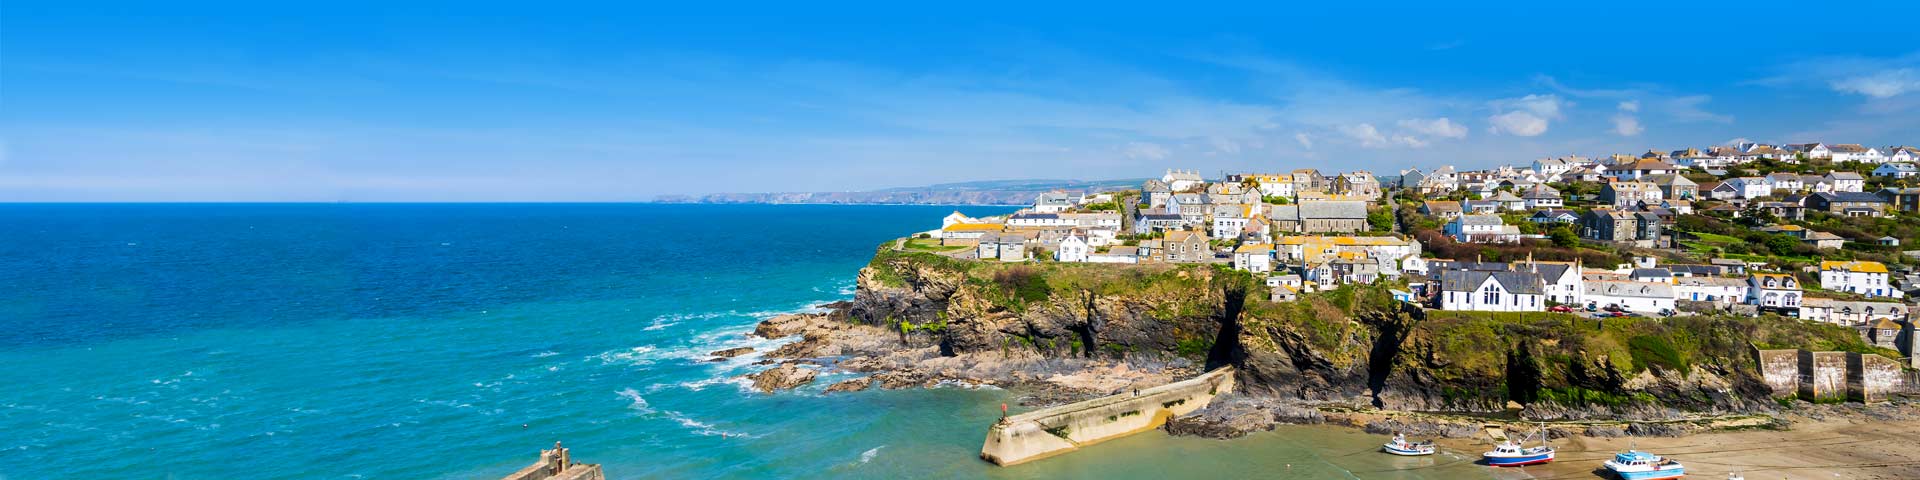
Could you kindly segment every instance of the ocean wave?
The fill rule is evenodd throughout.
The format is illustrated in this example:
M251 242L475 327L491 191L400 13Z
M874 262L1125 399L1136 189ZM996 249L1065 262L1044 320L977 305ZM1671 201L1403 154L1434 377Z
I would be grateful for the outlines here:
M530 355L531 358L544 358L554 356L559 354L553 351L544 351L534 354Z
M630 401L628 408L636 411L639 416L664 418L675 422L691 433L704 436L721 436L731 438L757 438L761 435L756 435L722 429L717 425L699 420L680 412L671 410L658 410L652 407L637 389L625 388L615 394Z
M864 451L860 456L860 463L868 463L875 458L876 458L880 450L886 446L884 445Z

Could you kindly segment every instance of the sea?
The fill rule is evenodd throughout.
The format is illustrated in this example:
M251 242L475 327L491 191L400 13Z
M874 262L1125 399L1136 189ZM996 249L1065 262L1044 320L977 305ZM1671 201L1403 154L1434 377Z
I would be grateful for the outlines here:
M579 461L603 464L610 478L1436 478L1493 478L1500 474L1455 453L1413 460L1376 453L1383 437L1335 427L1289 427L1228 441L1145 433L1007 469L977 459L986 428L1020 392L969 385L822 395L824 385L852 375L833 373L795 391L763 395L745 387L758 353L713 363L706 352L745 345L765 352L782 342L746 336L760 319L852 298L855 274L883 241L936 227L949 211L985 216L1011 210L998 207L596 204L0 204L0 478L213 479L496 478L533 462L538 450L562 441Z

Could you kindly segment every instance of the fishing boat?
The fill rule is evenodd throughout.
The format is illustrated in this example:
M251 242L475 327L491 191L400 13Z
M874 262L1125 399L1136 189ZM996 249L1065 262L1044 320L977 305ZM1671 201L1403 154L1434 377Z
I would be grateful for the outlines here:
M1625 480L1653 480L1682 478L1685 474L1683 465L1678 462L1645 452L1630 450L1628 452L1616 454L1614 458L1604 463L1605 467L1619 478Z
M1383 444L1383 450L1388 453L1396 455L1407 456L1421 456L1434 454L1436 450L1434 444L1430 441L1418 442L1419 443L1409 442L1402 434L1396 434L1389 443Z
M1495 446L1494 450L1482 454L1488 465L1505 467L1510 466L1519 466L1548 463L1554 459L1555 450L1549 446L1525 447L1515 442L1507 441Z

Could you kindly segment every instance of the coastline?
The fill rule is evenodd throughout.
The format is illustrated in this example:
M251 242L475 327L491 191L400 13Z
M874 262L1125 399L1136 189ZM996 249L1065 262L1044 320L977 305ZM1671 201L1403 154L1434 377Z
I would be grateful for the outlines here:
M1474 458L1494 443L1480 427L1497 424L1519 439L1534 426L1544 426L1562 455L1556 463L1526 467L1524 472L1537 478L1585 478L1613 453L1632 448L1668 455L1687 464L1694 475L1723 475L1729 472L1762 473L1748 478L1833 478L1837 472L1851 478L1920 478L1920 453L1906 446L1920 444L1920 405L1906 400L1875 404L1820 405L1796 401L1779 414L1735 414L1654 420L1532 422L1467 414L1384 410L1363 406L1280 398L1258 394L1226 394L1205 409L1167 423L1161 430L1170 435L1203 437L1227 441L1286 425L1317 425L1386 436L1398 431L1421 438L1433 438L1446 450ZM1020 393L1018 405L1034 410L1139 388L1148 388L1191 377L1202 367L1180 359L1101 360L1048 358L1022 351L942 356L939 345L929 338L847 320L846 304L828 304L824 312L781 315L761 321L752 335L768 338L799 338L763 355L762 365L804 365L821 371L863 374L851 381L857 388L828 387L829 395L851 394L875 384L882 389L927 388L950 383L989 385Z

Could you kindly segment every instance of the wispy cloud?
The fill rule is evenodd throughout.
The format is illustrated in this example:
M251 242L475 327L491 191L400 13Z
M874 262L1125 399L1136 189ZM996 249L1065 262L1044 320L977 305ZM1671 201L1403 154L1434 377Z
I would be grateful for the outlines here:
M1493 132L1524 137L1538 136L1547 132L1551 121L1563 118L1562 112L1563 100L1554 95L1531 94L1523 97L1496 100L1488 103L1497 113L1489 117Z

